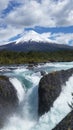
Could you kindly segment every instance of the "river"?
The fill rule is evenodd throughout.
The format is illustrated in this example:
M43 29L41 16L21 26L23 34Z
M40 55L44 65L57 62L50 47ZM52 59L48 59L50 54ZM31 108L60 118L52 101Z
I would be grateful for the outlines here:
M5 125L1 130L51 130L67 115L71 110L71 109L68 105L68 103L71 103L72 99L71 93L73 92L73 76L70 77L68 81L67 80L65 87L64 85L62 91L59 96L55 101L53 104L53 105L49 111L39 118L38 115L38 92L39 82L42 77L40 72L45 70L46 74L57 70L61 70L63 69L65 70L73 67L73 62L57 62L55 63L50 63L40 64L36 66L32 69L28 69L27 65L18 65L12 66L14 65L8 66L0 66L0 74L8 76L10 81L17 91L17 95L19 100L19 106L18 111L11 115Z

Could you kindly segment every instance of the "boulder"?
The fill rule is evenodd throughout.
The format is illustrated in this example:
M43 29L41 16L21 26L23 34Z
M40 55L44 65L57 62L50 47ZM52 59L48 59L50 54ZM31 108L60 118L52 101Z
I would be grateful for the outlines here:
M43 76L46 75L46 72L41 70L40 72L42 77Z
M4 124L5 120L7 119L8 115L12 114L16 109L18 105L18 101L17 92L16 90L9 81L8 77L4 76L0 76L0 129Z
M33 68L38 66L38 63L36 62L30 61L32 62L29 62L27 69L31 70L35 69Z
M53 72L49 74L43 76L43 79L42 77L39 83L38 94L38 113L40 117L42 115L46 112L48 112L53 104L53 103L59 95L61 91L62 87L63 84L64 86L67 80L68 80L70 76L72 76L73 71L73 67L72 69L57 71Z

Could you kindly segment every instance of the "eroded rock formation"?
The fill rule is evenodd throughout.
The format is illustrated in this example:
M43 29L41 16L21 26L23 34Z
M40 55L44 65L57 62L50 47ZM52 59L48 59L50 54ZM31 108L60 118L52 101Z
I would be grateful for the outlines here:
M61 91L62 87L62 85L64 85L69 78L71 75L72 77L73 72L73 68L71 69L65 70L53 72L44 76L43 77L40 81L39 85L38 94L38 104L39 102L38 107L38 113L40 117L42 115L46 112L48 112L53 104L53 103L59 95Z
M2 76L0 76L0 129L3 125L5 120L7 119L8 115L9 115L16 110L18 104L17 91L16 90L9 81L8 77Z

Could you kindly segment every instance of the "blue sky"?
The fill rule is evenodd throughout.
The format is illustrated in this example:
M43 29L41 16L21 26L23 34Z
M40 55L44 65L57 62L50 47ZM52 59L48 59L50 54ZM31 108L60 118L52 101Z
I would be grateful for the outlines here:
M49 39L54 40L58 43L61 44L66 44L73 45L73 0L3 0L1 1L0 2L0 45L5 43L14 41L21 37L25 32L29 33L28 32L33 30L40 34L41 36L44 32L46 34ZM43 36L45 36L44 34Z
M33 30L38 32L39 33L47 32L58 33L62 32L65 33L73 33L73 26L63 27L41 27L37 26L34 28L25 28L25 30L30 31L28 30Z

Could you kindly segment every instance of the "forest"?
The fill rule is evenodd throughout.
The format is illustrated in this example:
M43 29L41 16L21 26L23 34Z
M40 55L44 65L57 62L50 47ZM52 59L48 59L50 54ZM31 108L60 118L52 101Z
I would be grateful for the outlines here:
M24 52L16 52L3 50L1 51L0 52L0 65L5 64L3 65L7 64L5 65L10 64L18 64L31 63L35 63L50 62L68 62L73 61L73 51L63 50L64 51L60 50L62 51L47 52L33 52L31 51L26 53Z

